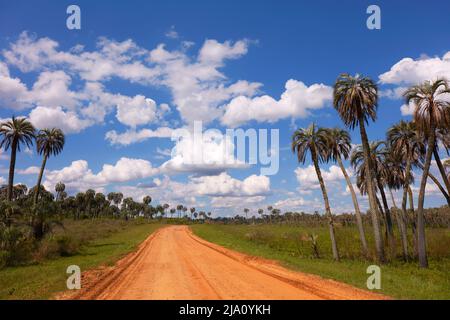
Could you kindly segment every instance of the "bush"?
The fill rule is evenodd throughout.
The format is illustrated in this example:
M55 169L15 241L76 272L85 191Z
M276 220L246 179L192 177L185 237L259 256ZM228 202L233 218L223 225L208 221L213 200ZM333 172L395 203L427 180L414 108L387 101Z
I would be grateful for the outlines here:
M54 236L51 236L41 241L34 255L34 260L39 261L46 259L50 259L54 258L71 256L77 254L80 248L80 242L76 241L70 237L65 235L58 235Z
M33 248L33 241L29 239L26 235L26 231L15 227L4 227L0 229L0 268L7 266L12 266L21 265L25 263L30 259Z

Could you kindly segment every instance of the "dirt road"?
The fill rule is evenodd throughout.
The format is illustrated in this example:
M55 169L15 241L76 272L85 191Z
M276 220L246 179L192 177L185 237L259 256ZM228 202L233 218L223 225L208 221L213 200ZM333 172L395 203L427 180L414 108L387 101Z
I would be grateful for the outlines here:
M291 271L286 269L271 261L247 256L224 248L196 237L187 226L170 226L159 230L142 243L137 251L125 257L113 267L83 273L82 284L83 288L75 294L67 295L62 298L70 299L288 299L383 299L383 296L315 276Z

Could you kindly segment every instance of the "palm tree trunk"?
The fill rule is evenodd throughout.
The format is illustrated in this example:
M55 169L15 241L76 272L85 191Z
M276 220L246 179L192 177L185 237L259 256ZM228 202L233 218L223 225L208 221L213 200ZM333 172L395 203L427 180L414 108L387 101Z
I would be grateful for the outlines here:
M369 203L372 220L374 235L376 250L377 260L382 263L385 261L384 247L383 247L381 234L380 231L380 224L378 216L378 212L376 200L376 196L375 189L373 183L374 172L373 171L373 165L371 164L370 149L367 134L365 129L364 120L361 116L359 120L359 125L362 144L365 161L365 165L367 185L367 191L369 199Z
M332 251L334 260L339 261L340 259L337 245L335 237L333 219L330 208L329 201L325 185L322 177L320 168L318 164L317 154L313 148L311 151L312 158L321 189L325 205L325 210L328 220L329 229L332 247Z
M350 179L347 173L340 157L337 157L337 161L341 169L346 181L350 191L355 211L356 218L363 252L364 255L367 256L368 250L367 243L363 226L361 214L357 197Z
M408 190L409 201L410 211L410 217L411 215L410 222L411 226L413 235L414 256L417 257L418 253L417 227L416 220L417 220L414 208L413 195L411 187L409 187Z
M10 163L9 174L8 183L7 196L7 200L10 201L12 200L13 193L14 175L16 159L17 145L17 139L13 139L13 141L11 145L11 154Z
M450 192L450 182L447 178L446 172L444 168L438 152L437 148L434 148L433 153L434 153L434 157L440 172L445 185L447 189L447 194L449 194Z
M45 153L43 159L38 177L36 188L36 191L34 197L34 205L36 205L38 201L39 197L40 189L41 184L43 175L48 157L48 155L49 154Z
M434 182L446 199L449 206L450 206L450 197L448 193L445 190L437 178L430 172L429 171L428 175L433 182ZM419 162L418 164L419 168L424 169L424 166Z
M425 192L427 179L431 163L433 153L435 145L435 127L433 121L435 121L431 118L431 122L430 135L427 142L428 147L426 153L423 173L419 191L418 201L417 220L417 234L418 248L419 264L421 268L428 268L428 263L426 249L425 227L424 214L424 210Z
M407 204L408 190L410 189L409 184L411 173L411 155L409 151L408 152L405 171L405 181L403 189L402 205L402 209L403 217L398 220L402 241L403 257L405 261L408 259L408 250L407 229L407 225L408 213L406 208Z
M388 243L391 251L391 255L392 259L396 255L395 250L395 241L393 233L392 221L390 209L388 205L387 199L385 193L383 185L382 185L380 180L377 180L384 208L385 213L386 225L386 230Z

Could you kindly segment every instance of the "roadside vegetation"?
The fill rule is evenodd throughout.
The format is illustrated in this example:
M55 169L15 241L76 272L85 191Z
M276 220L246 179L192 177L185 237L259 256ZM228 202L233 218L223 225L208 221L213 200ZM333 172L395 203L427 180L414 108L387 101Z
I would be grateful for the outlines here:
M25 265L0 269L0 299L46 299L53 298L55 293L66 290L66 282L68 275L65 270L71 265L78 265L82 272L96 267L112 265L119 259L133 250L153 232L159 228L161 224L149 222L143 219L138 219L131 221L104 219L90 220L64 221L64 228L55 228L53 233L45 237L38 248L33 252L33 262L29 262Z
M354 219L351 225L336 224L336 241L340 248L340 262L336 262L333 258L327 223L323 218L322 223L295 222L279 219L276 223L264 222L256 220L254 224L245 222L244 220L224 223L214 223L191 226L195 234L207 240L231 249L239 251L253 256L257 256L274 260L291 269L307 273L315 274L325 278L337 280L367 290L366 282L369 275L366 273L367 267L374 264L373 260L365 259L361 253L358 230ZM406 262L399 260L381 265L381 290L374 291L399 299L450 299L450 253L448 249L450 245L450 228L427 228L427 238L430 265L428 269L418 268L416 261ZM374 247L374 238L368 233L367 241L370 247ZM365 226L368 231L371 227Z

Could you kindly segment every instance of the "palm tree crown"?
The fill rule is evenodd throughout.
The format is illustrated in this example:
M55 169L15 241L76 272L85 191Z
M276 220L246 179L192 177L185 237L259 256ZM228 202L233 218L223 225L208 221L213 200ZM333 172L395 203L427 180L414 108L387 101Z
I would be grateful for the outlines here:
M317 129L314 123L307 128L301 128L295 131L292 138L292 151L296 153L299 163L305 164L307 152L310 151L313 158L317 157L318 162L326 162L329 157L329 154L327 146L327 133L326 129L321 128Z
M63 150L65 142L65 138L64 134L61 129L55 128L50 129L44 129L40 130L36 138L37 148L37 152L42 155L50 156L51 155L55 155L59 154Z
M21 145L24 144L31 148L33 143L33 139L35 136L35 129L33 125L25 118L17 118L13 116L12 119L7 121L1 125L0 129L0 133L3 137L0 143L0 148L3 147L7 150L13 146L15 140L17 144L17 150L20 151L21 149Z
M419 131L427 135L429 134L432 127L437 128L447 128L450 123L450 103L444 98L446 94L450 94L450 89L448 81L442 78L433 82L429 81L426 81L421 84L412 87L405 91L404 96L408 105L411 101L415 106L413 117Z
M344 73L339 76L334 87L334 99L333 103L345 125L353 129L362 119L367 123L369 118L375 121L376 117L377 105L378 101L377 86L370 78L364 77L358 74L354 76Z

